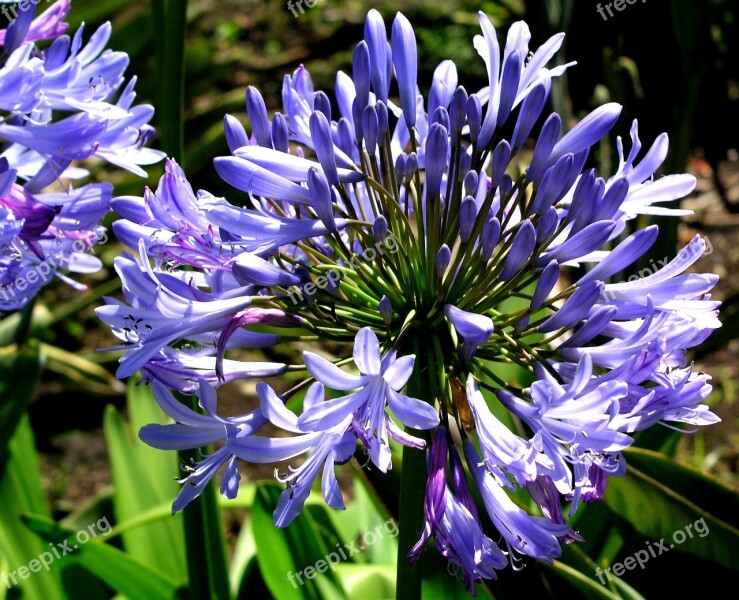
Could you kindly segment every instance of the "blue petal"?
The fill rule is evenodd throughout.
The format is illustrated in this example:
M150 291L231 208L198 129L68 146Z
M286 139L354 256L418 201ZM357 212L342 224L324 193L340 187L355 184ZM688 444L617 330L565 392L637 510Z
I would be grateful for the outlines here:
M310 169L319 166L313 161L287 153L276 150L263 148L256 146L243 146L234 151L235 156L243 158L280 176L290 181L298 183L307 181ZM364 175L359 171L342 168L337 169L338 181L342 183L354 183L364 180Z
M297 285L302 282L301 278L284 270L280 267L256 255L246 252L242 252L236 259L232 266L232 272L237 281L243 285L250 284L254 284L265 287L278 285L285 287L293 285Z
M512 244L503 267L499 275L500 281L507 281L517 274L525 262L530 258L536 243L536 231L530 220L525 220L516 233Z
M303 359L306 367L310 374L318 381L330 388L338 390L350 390L360 388L368 381L368 377L354 375L346 372L324 358L308 351L303 352Z
M295 414L285 407L283 400L281 400L270 386L264 382L259 382L256 388L258 396L260 400L260 409L262 414L273 424L282 429L296 433L301 433L302 431L298 425L298 419Z
M417 69L417 50L414 32L410 23L405 16L398 12L393 22L391 38L392 53L398 84L401 108L403 108L403 115L406 125L409 129L415 126L416 122Z
M387 73L387 65L390 58L388 50L387 36L383 19L379 12L375 9L371 9L368 14L365 22L364 33L365 40L368 48L370 61L370 73L373 89L378 99L387 102L389 83Z
M415 355L408 355L400 358L393 362L383 373L383 377L388 384L396 391L400 391L406 384L412 375L415 359Z
M591 112L566 134L560 139L553 149L548 162L552 164L566 153L576 154L590 147L604 137L617 121L622 109L621 105L614 103L608 103Z
M332 185L337 185L339 181L338 173L336 164L335 151L329 123L325 115L321 112L316 111L311 114L309 121L310 131L314 149L328 181Z
M247 146L249 143L248 137L244 128L240 121L231 115L227 114L224 117L224 130L227 143L231 152L233 152L240 147Z
M574 292L557 311L555 314L548 319L539 327L540 331L547 333L563 327L572 327L587 315L597 300L601 297L603 290L603 284L599 281L592 281L578 288Z
M381 371L380 358L380 350L378 338L371 328L365 327L360 330L355 337L353 355L354 361L362 374L375 376L380 375Z
M386 397L391 411L401 423L407 427L424 430L436 427L439 423L439 418L438 411L431 405L425 401L410 397L404 395L394 391L390 386L386 386Z
M266 107L261 93L253 86L248 86L246 93L246 107L253 134L256 140L258 145L267 148L272 148L272 142L270 132L270 125Z
M477 344L481 344L487 342L492 334L494 328L493 321L487 316L462 310L448 303L444 308L445 315L453 325L458 333L467 341Z
M230 156L228 157L218 157L214 159L214 165L219 176L230 185L248 193L267 198L301 204L310 204L310 194L308 189L294 183L285 178L242 158Z
M230 439L223 448L240 458L249 462L264 463L276 462L289 459L304 453L315 446L324 435L321 431L294 437L275 438L256 436L249 436Z
M225 440L226 434L226 429L224 425L213 422L210 428L202 427L193 427L188 425L176 424L163 425L157 424L146 425L139 432L139 438L145 443L155 448L165 450L182 450L199 448Z
M344 510L345 507L343 499L343 495L336 479L334 471L334 462L333 458L330 454L326 459L323 469L321 487L323 497L328 506L337 510Z
M175 419L179 423L194 428L204 428L211 429L216 426L219 422L211 417L197 413L177 400L165 386L158 382L154 382L152 386L153 394L156 401L159 406L166 414Z
M621 271L643 256L656 240L658 233L658 225L651 225L632 234L611 251L608 256L576 282L579 286L596 279L603 280Z
M355 393L316 404L302 413L297 422L302 431L324 431L336 429L346 429L357 409L369 400L370 386Z
M537 260L537 265L542 265L554 259L561 263L579 259L585 256L604 245L607 241L613 237L615 231L621 226L619 222L607 220L592 223L575 234L560 245L545 254Z
M544 84L538 84L526 97L522 103L511 140L511 145L514 153L524 146L545 105L548 95L549 87ZM550 133L553 128L551 123L547 129L543 127L539 140L546 134ZM557 128L556 135L559 135L559 128Z

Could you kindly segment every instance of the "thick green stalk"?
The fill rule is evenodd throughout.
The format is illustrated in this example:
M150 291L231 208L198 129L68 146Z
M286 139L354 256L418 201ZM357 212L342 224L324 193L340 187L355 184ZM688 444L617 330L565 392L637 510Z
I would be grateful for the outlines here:
M187 0L153 0L152 7L154 26L155 49L159 80L157 106L161 148L171 157L184 164L184 60L185 48ZM211 482L198 498L193 501L183 510L189 581L188 598L195 600L206 598L225 600L230 597L222 522L217 503L216 491ZM180 452L182 463L188 465L200 459L197 450ZM191 409L197 410L197 401L192 399Z
M407 555L420 536L424 520L424 503L427 474L425 452L409 447L403 447L398 522L399 527L396 584L396 598L406 600L421 599L423 557L414 566L408 563ZM434 372L427 358L427 346L418 339L414 345L416 357L413 375L408 385L408 395L433 402L435 395L427 375ZM426 432L406 428L407 433L427 440Z
M161 149L181 164L185 161L184 150L184 67L187 0L152 0L152 7L154 23L154 34L158 81L157 114Z
M418 539L423 525L423 508L426 482L427 478L426 473L425 452L405 446L403 452L399 512L399 527L397 569L396 598L401 598L405 600L421 599L421 564L409 565L407 558L408 553ZM410 435L418 435L422 432L407 430Z
M188 504L183 510L183 516L188 573L188 599L199 600L203 598L210 598L214 600L226 600L230 598L228 574L225 552L225 544L222 521L217 502L217 493L212 481L205 488L200 496ZM186 466L200 458L196 450L180 451L180 458ZM197 400L193 396L190 408L197 411Z
M19 348L27 342L30 334L33 317L33 313L36 302L36 298L34 297L28 302L20 312L20 317L18 325L15 331L13 341Z

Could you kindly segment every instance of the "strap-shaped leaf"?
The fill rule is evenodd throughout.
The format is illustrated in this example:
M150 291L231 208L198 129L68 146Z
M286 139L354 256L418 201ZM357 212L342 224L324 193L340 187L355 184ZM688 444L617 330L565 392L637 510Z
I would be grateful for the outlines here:
M146 598L150 600L169 600L177 597L177 584L158 572L152 569L137 559L115 548L95 539L90 539L87 543L77 545L73 552L63 557L60 565L77 563L118 592L129 598ZM74 539L75 532L61 527L51 519L28 514L24 519L28 527L47 542L57 544Z
M641 449L633 449L626 452L629 469L623 477L610 479L605 497L606 505L625 519L640 533L652 540L664 540L667 547L681 550L739 571L739 494L723 483L693 468L656 453Z

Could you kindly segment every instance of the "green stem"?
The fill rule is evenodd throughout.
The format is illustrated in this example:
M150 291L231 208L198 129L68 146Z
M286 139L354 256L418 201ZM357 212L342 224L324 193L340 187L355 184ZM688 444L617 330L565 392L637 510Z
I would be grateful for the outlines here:
M230 596L228 575L225 552L225 544L221 517L218 507L215 487L211 481L204 489L200 496L188 504L183 510L183 515L188 574L188 600L197 600L207 597L216 600L228 600ZM188 465L200 458L197 450L185 450L178 453L183 464ZM190 408L197 411L197 398L191 397Z
M20 319L14 334L14 343L18 346L19 350L28 340L30 334L33 317L34 308L36 303L36 298L34 297L26 304L20 312Z
M415 566L408 563L407 555L420 536L424 521L424 503L427 473L425 452L407 446L403 448L399 504L399 524L396 591L396 598L406 600L421 599L423 555ZM433 402L435 396L432 392L433 370L426 357L427 346L417 339L414 344L416 359L414 371L408 386L408 392L410 396ZM408 434L428 440L427 432L406 428Z
M185 161L184 144L184 102L185 44L187 0L153 0L152 5L154 24L155 51L159 77L157 110L161 147L166 154L181 163Z
M153 0L152 5L154 25L155 50L159 76L158 97L159 124L162 149L170 156L182 164L184 160L184 62L186 27L187 0ZM200 496L188 504L183 511L189 580L188 597L192 600L207 598L227 600L230 596L222 521L217 502L216 491L211 481L204 489ZM180 457L185 465L200 459L198 451L181 451ZM197 398L190 397L190 408L197 411Z
M402 458L402 470L400 490L398 551L397 566L396 598L412 600L421 598L421 564L409 565L407 557L408 553L418 539L423 525L423 508L426 482L427 480L425 458L425 453L414 448L404 447ZM415 435L421 433L407 428L408 434Z

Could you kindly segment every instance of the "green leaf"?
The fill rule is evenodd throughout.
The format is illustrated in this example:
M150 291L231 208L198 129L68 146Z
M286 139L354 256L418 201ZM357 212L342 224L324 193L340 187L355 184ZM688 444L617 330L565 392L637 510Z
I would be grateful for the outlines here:
M318 534L314 519L304 510L287 528L279 529L273 525L272 514L280 493L279 487L273 484L263 484L257 491L251 517L251 524L257 548L257 560L263 577L270 591L275 598L302 598L314 600L348 599L337 576L329 567L324 573L308 572L313 578L307 578L305 572L306 568L314 568L320 559L325 561L330 551Z
M0 573L6 574L9 570L7 560L2 552L0 552ZM0 585L0 600L5 600L7 595L7 586Z
M43 368L43 359L37 347L33 348L27 345L19 349L14 345L0 350L0 412L0 477L4 470L4 465L8 457L8 445L21 418L29 404Z
M171 504L181 487L174 479L182 474L175 452L165 451L151 447L141 441L138 436L142 427L151 424L168 424L174 422L161 409L154 398L151 386L142 384L136 385L136 377L131 377L127 385L127 411L131 430L134 436L134 450L140 463L146 465L150 484L157 498Z
M620 600L619 595L613 593L605 586L600 584L579 571L558 561L554 561L553 565L542 564L549 569L573 587L581 592L585 598L592 600L596 599L613 600Z
M664 427L652 427L637 433L635 437L634 447L641 448L658 452L671 456L674 456L680 441L684 435L681 431L678 431Z
M365 483L361 478L354 479L353 499L346 503L346 510L340 511L327 508L323 499L319 494L311 495L305 504L313 509L318 509L325 513L337 534L336 542L345 543L354 540L361 540L363 535L368 540L372 540L372 544L366 544L364 551L354 555L355 561L365 563L395 565L397 557L397 540L398 530L396 522L389 515L381 513Z
M385 600L394 597L395 587L395 565L357 565L349 563L343 563L336 566L337 573L347 591L350 600Z
M166 521L172 518L171 507L171 502L165 502L142 512L134 517L123 522L116 524L112 529L108 537L112 538L123 535L131 531L159 521Z
M92 539L80 545L70 554L60 557L65 559L61 565L78 564L97 577L118 592L132 599L165 600L177 597L178 588L174 582L137 559L96 539ZM71 545L76 532L62 527L50 519L34 515L28 515L24 519L28 527L39 536L48 542L56 544L68 541Z
M579 544L567 544L562 546L563 553L560 562L586 575L595 581L596 573L596 569L602 561L594 562ZM610 578L607 584L610 588L610 591L616 593L626 600L646 600L643 596L620 578L609 572ZM608 528L612 529L612 524L608 523ZM608 509L604 507L604 511L608 513Z
M614 516L612 511L602 502L597 502L590 504L584 504L580 506L571 521L571 527L584 538L583 542L566 546L566 548L575 547L588 556L593 558L597 564L609 564L614 561L623 545L623 539L619 531L620 524Z
M230 582L233 595L236 596L244 581L258 565L256 560L257 548L253 530L246 522L244 522L239 533L235 546L230 568Z
M172 463L173 453L160 452L158 456L142 460L139 454L143 442L133 435L113 406L107 406L104 417L104 429L113 474L114 488L113 497L117 522L129 521L173 498L176 492L166 495L159 493L161 486L153 480L152 475L163 471L165 467L157 466L160 461L170 465L170 478L176 471ZM176 515L165 522L151 523L143 527L125 532L122 536L125 550L176 581L185 581L187 577L185 566L184 545L181 516Z
M78 386L86 393L92 395L121 395L125 389L122 383L115 378L109 371L97 364L77 354L49 344L42 344L42 350L47 360L47 368Z
M48 329L51 319L51 314L47 307L41 304L34 303L28 326L28 338L35 338L41 337ZM0 320L0 346L5 347L16 343L16 337L24 317L21 311L17 311Z
M604 500L610 509L628 522L636 531L652 540L664 540L665 546L702 557L732 569L739 569L739 530L736 525L739 514L739 495L726 485L693 468L653 452L640 449L633 449L625 452L629 467L624 477L610 479Z
M0 551L8 562L8 574L15 571L48 550L48 547L23 525L20 515L31 512L50 517L50 511L41 484L40 470L31 428L27 416L23 415L9 446L9 458L6 465L6 469L0 479ZM44 570L25 580L18 579L18 586L26 597L53 600L62 600L63 596L58 570L52 568L49 572Z

